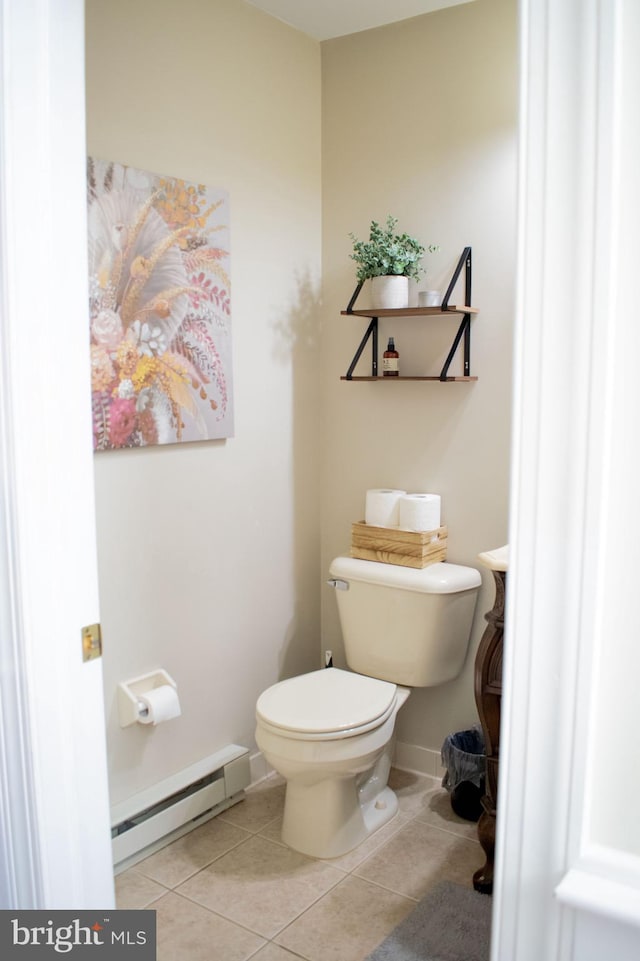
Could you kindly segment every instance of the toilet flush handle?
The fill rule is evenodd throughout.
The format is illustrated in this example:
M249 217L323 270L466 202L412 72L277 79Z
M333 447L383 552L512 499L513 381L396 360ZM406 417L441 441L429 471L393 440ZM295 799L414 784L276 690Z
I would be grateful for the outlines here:
M344 591L349 590L349 582L338 578L331 578L327 580L327 584L335 589Z

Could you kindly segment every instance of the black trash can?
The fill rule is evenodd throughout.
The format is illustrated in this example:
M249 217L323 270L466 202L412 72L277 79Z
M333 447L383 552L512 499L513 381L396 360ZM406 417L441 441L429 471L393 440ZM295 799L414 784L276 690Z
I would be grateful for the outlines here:
M461 818L472 821L478 821L482 812L481 799L485 792L486 759L484 737L479 725L469 729L448 735L442 746L441 759L446 771L441 785L450 792L452 809Z

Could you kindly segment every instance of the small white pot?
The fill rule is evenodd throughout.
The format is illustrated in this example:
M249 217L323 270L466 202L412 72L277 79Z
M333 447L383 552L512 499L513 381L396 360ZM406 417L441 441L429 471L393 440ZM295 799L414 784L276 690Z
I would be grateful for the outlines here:
M371 291L372 307L386 309L399 309L408 307L409 299L409 278L402 275L390 275L388 276L379 276L371 278Z

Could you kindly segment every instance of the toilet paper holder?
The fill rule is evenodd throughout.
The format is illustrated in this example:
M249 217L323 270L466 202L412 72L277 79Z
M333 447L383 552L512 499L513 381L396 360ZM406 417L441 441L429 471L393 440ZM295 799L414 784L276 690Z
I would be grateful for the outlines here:
M163 669L159 669L118 684L117 693L119 721L121 727L127 727L147 716L148 710L145 704L140 700L140 696L158 687L168 685L177 690L177 685L173 678Z

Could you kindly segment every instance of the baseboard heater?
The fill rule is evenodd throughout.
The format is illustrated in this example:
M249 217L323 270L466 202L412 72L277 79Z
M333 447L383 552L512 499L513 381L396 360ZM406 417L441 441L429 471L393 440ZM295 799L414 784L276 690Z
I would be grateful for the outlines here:
M236 744L227 747L120 803L111 808L111 827L113 857L116 874L200 824L241 800L250 781L249 750Z

